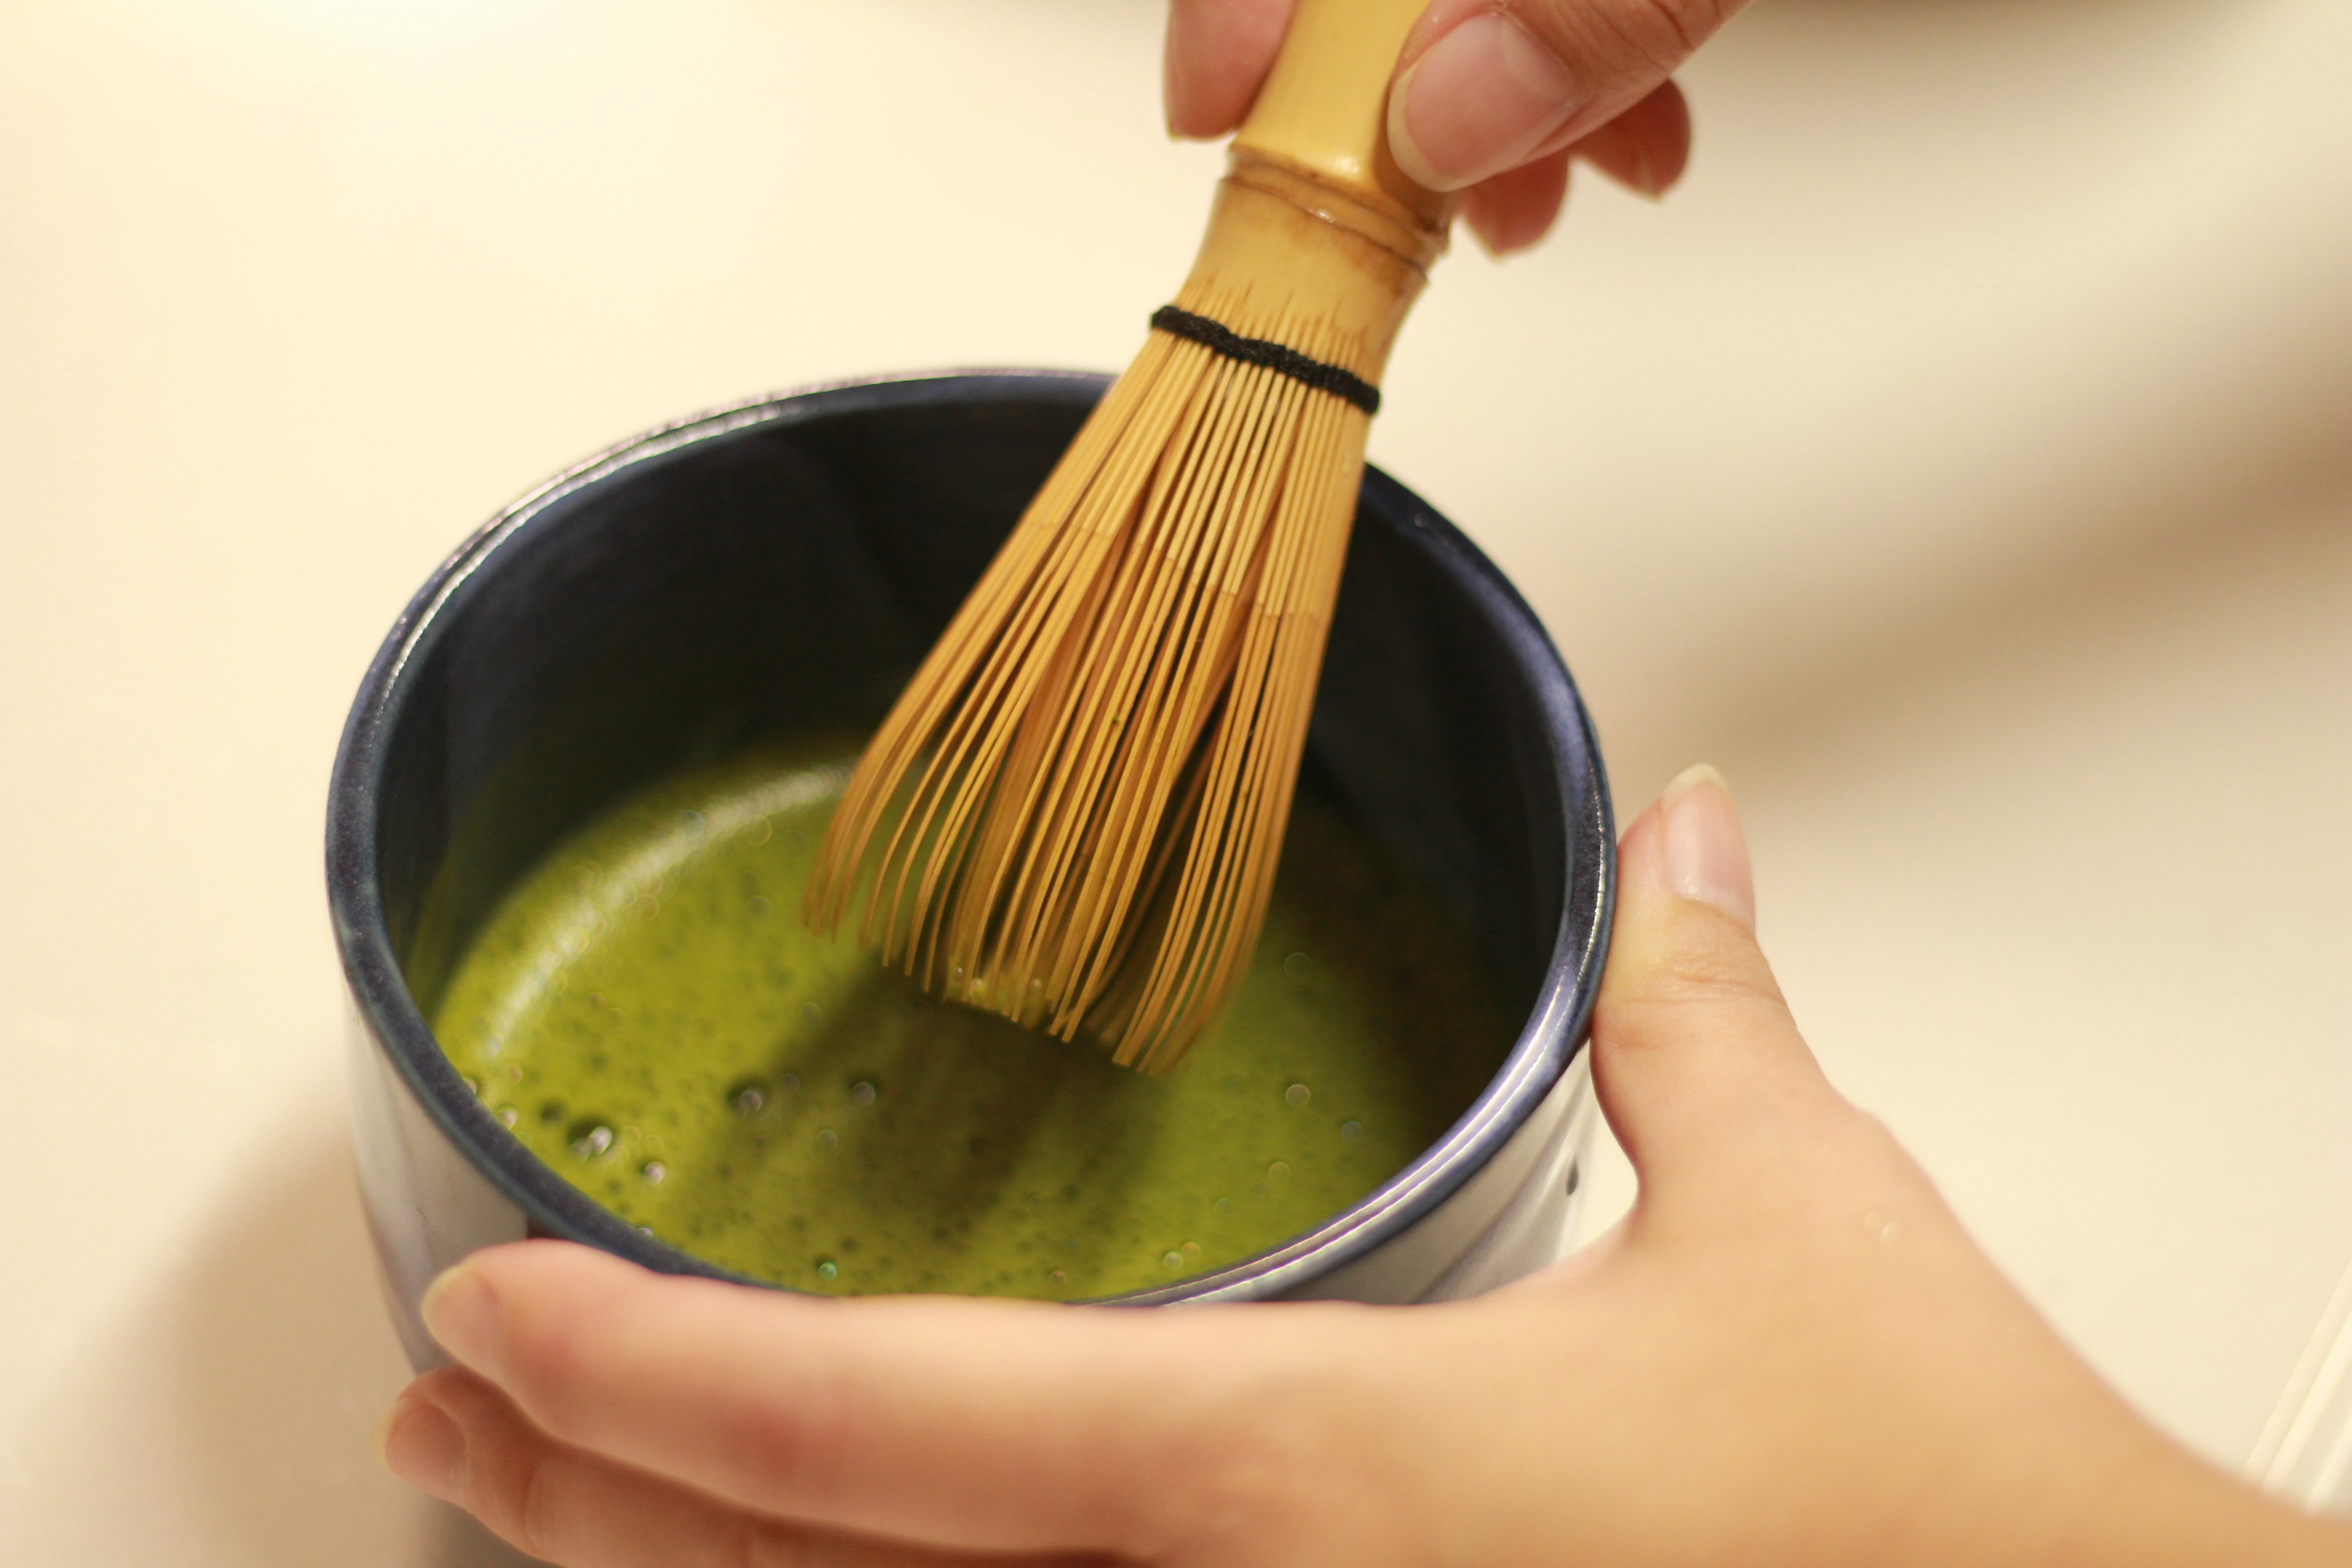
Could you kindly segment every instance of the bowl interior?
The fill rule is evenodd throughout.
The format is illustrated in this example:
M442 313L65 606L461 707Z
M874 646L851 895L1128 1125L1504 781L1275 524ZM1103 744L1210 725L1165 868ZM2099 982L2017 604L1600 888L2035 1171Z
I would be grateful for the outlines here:
M611 1247L662 1267L709 1269L646 1240L542 1171L474 1104L424 1029L457 961L503 891L541 856L615 799L659 775L780 731L877 721L1107 384L1099 377L1004 374L932 378L835 388L695 420L607 454L516 507L460 551L412 605L369 678L337 768L330 887L361 1005L436 1119L521 1201L539 1228ZM1504 1076L1539 1092L1577 1047L1598 952L1610 838L1605 789L1573 689L1531 615L1471 546L1400 485L1369 473L1309 734L1308 777L1414 873L1475 941L1507 1003L1530 1020Z

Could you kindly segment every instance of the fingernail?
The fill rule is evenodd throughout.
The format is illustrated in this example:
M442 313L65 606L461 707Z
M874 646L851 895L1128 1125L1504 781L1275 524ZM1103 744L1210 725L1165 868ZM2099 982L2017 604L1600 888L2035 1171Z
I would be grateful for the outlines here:
M1705 902L1737 919L1752 931L1756 918L1751 870L1736 805L1721 773L1703 763L1685 770L1669 784L1659 799L1664 830L1664 856L1669 886L1677 896Z
M1654 203L1662 202L1669 184L1661 178L1647 148L1637 144L1631 152L1630 161L1631 166L1627 171L1626 187L1635 195Z
M1391 94L1388 128L1391 154L1406 175L1433 190L1465 188L1523 163L1580 104L1575 79L1560 59L1506 14L1488 11L1467 19L1446 34L1405 72Z
M460 1363L497 1380L501 1349L501 1312L495 1292L468 1264L462 1262L441 1273L427 1289L419 1307L424 1321L436 1342Z
M446 1502L462 1504L467 1449L462 1430L446 1413L429 1402L404 1395L389 1411L375 1435L378 1459L398 1479Z
M1213 18L1199 5L1171 4L1169 8L1161 54L1163 121L1171 142L1202 140L1200 131L1185 129L1179 116L1180 108L1192 108L1194 99L1192 76L1195 63L1204 58L1217 58L1229 52L1230 38L1221 37L1217 20L1233 21L1233 17Z
M1177 35L1177 18L1182 7L1171 7L1169 28L1163 49L1162 95L1163 124L1168 138L1174 142L1185 139L1178 128L1176 121L1176 107L1182 86L1180 77L1180 41Z

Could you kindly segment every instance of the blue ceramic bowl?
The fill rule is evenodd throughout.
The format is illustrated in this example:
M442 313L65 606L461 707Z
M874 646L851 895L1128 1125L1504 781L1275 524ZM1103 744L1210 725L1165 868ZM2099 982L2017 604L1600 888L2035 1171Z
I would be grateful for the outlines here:
M877 719L1108 384L1100 376L1030 372L921 376L833 386L702 416L617 447L567 472L495 518L434 574L394 626L356 696L333 772L328 817L329 902L351 996L354 1130L362 1192L394 1312L414 1360L436 1359L415 1309L432 1276L474 1248L532 1234L572 1237L664 1271L730 1276L604 1211L529 1152L477 1100L437 1047L426 1022L456 959L501 893L541 856L615 799L662 773L781 731ZM1467 540L1406 489L1374 469L1366 477L1310 734L1307 768L1318 784L1426 884L1473 936L1526 1022L1501 1070L1444 1136L1379 1190L1302 1236L1233 1267L1118 1300L1136 1303L1321 1296L1402 1302L1469 1294L1542 1266L1563 1248L1591 1101L1580 1050L1605 949L1615 869L1610 800L1591 724L1565 668L1529 608Z

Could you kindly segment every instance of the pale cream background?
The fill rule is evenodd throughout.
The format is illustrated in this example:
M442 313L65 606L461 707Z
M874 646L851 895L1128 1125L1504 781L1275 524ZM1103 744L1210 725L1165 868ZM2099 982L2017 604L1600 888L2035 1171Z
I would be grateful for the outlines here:
M1541 608L1595 706L1628 816L1685 762L1712 757L1740 786L1756 845L1769 946L1831 1072L1917 1150L1989 1247L2090 1357L2167 1426L2226 1462L2242 1458L2352 1242L2352 13L2337 0L1764 0L1690 74L1700 149L1689 184L1659 208L1591 184L1549 248L1498 269L1469 248L1445 265L1401 350L1374 454L1463 521ZM480 517L548 471L638 427L762 389L883 369L997 362L1118 366L1190 256L1216 155L1160 139L1150 0L0 0L0 1560L26 1563L416 1565L475 1560L465 1533L373 1469L364 1435L401 1378L359 1236L341 1125L337 983L320 898L320 795L342 710L369 654L410 589ZM1626 1201L1622 1163L1605 1164L1596 1219Z

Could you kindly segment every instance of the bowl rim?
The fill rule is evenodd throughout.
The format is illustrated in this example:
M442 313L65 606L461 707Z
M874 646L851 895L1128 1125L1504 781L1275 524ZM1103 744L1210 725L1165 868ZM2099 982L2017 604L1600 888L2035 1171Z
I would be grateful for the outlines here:
M436 640L479 574L559 501L646 461L752 426L797 424L889 407L1049 401L1090 407L1114 379L1096 372L1019 368L917 372L832 382L746 400L668 423L606 447L561 472L498 511L440 563L394 622L360 684L331 767L326 827L327 894L338 952L358 1019L437 1129L530 1222L535 1232L576 1239L662 1272L697 1275L811 1295L726 1268L640 1231L564 1180L496 1121L443 1052L405 984L384 916L374 830L388 747L410 693L404 673ZM1596 734L1580 693L1539 619L1516 589L1465 534L1405 486L1368 462L1362 500L1371 512L1398 520L1399 533L1469 595L1495 626L1541 712L1563 815L1562 918L1542 983L1502 1067L1452 1126L1378 1189L1310 1229L1248 1258L1160 1287L1090 1299L1089 1304L1138 1305L1268 1299L1291 1293L1409 1230L1486 1166L1541 1104L1583 1048L1607 952L1617 880L1614 816Z

